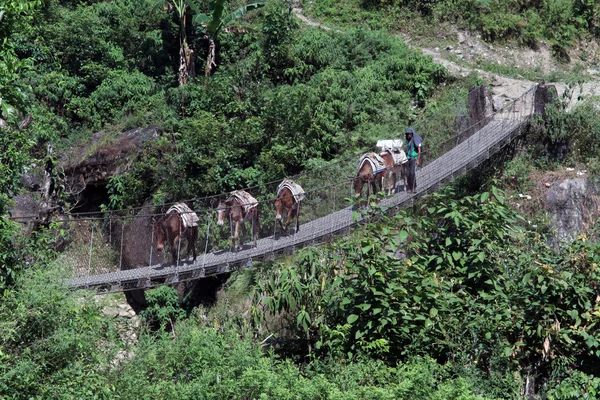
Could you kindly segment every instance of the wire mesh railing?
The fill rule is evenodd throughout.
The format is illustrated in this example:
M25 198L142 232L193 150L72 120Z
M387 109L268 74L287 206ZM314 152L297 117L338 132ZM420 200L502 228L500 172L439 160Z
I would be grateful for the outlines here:
M269 201L275 198L279 181L247 189L257 199L260 226L256 248L251 240L252 220L245 221L244 247L238 252L231 248L232 224L217 225L216 203L223 195L192 199L186 203L198 216L197 239L192 245L196 248L197 256L195 260L188 256L188 242L182 238L167 244L162 251L158 249L157 226L169 205L156 207L150 205L140 208L85 215L65 221L70 245L60 256L60 261L66 265L73 275L66 283L72 287L93 287L105 292L145 288L187 280L227 271L236 266L249 266L253 260L273 257L281 253L292 253L301 247L327 240L337 233L346 231L356 222L352 216L352 209L346 199L353 196L352 179L356 174L358 158L331 163L318 170L292 177L305 190L305 196L301 203L298 232L292 223L286 232L275 219L275 210ZM435 148L430 147L429 158L417 172L417 193L405 193L400 182L395 194L381 201L382 207L400 207L413 201L418 196L436 190L439 186L477 166L521 132L524 124L532 114L535 86L519 98L485 119L485 126L467 138L464 131L457 132L451 122L451 116L444 116L447 121L437 121L436 126L447 128L437 132L438 142ZM428 125L424 122L414 124L417 131L426 131ZM425 134L425 140L432 134Z

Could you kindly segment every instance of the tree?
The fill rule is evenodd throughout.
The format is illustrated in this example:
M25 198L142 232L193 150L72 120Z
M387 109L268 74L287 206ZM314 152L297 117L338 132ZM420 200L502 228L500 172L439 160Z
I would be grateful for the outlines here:
M216 67L216 62L217 40L220 32L233 21L244 16L249 11L264 6L267 2L260 1L249 3L237 9L229 14L223 15L225 11L225 4L226 0L209 1L209 14L200 13L199 9L196 4L189 3L196 13L197 13L193 19L194 23L202 26L209 43L209 48L206 63L205 72L205 76L210 76L214 67Z
M4 0L0 5L0 38L4 38L0 42L0 129L6 125L5 120L17 114L18 111L23 109L25 101L25 97L23 91L19 86L17 82L19 76L18 73L30 65L27 59L22 60L18 58L11 36L12 32L21 31L27 26L27 21L31 16L33 10L42 5L43 0Z
M6 212L10 201L10 196L14 194L18 188L23 166L30 162L29 151L34 141L28 135L17 128L17 116L26 109L26 90L19 83L20 73L31 64L28 59L19 59L16 52L12 34L18 31L22 32L27 29L31 29L29 22L34 10L43 4L42 0L27 1L19 0L5 0L0 5L0 63L0 238L0 289L13 280L18 266L19 258L15 244L17 228L15 224L7 218ZM25 128L32 119L28 117L20 124L19 128Z

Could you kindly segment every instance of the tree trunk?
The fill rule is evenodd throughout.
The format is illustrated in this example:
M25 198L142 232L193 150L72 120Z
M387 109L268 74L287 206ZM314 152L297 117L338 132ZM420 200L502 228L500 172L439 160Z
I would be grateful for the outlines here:
M213 67L216 67L216 46L215 42L213 38L209 36L208 38L209 42L209 49L206 63L205 76L208 77L211 75Z
M182 38L180 45L180 54L179 81L180 86L187 84L189 78L193 78L195 75L195 68L194 53L192 49L190 49L185 38Z

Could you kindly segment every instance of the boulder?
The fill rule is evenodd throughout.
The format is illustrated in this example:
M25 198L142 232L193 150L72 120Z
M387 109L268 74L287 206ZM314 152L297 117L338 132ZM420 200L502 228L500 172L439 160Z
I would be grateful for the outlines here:
M548 190L546 197L546 208L551 220L551 225L555 230L555 235L550 241L553 246L558 246L561 242L570 241L578 236L598 214L598 209L595 192L592 186L586 178L574 178L564 180L560 184L554 185Z

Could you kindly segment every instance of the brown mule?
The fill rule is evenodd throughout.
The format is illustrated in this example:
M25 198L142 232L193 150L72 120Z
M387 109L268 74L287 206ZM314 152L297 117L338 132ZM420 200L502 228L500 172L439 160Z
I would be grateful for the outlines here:
M260 229L260 225L258 204L254 198L247 193L241 190L232 193L230 197L225 200L221 199L217 206L217 212L218 216L217 225L222 226L226 218L229 217L232 231L232 249L236 251L242 249L243 245L243 238L245 235L245 221L250 220L252 224L252 236L254 240L254 247L257 247L257 240ZM244 198L251 199L249 204L244 202ZM242 234L240 237L240 229Z
M386 151L379 154L384 159L386 167L386 172L384 178L382 179L382 183L385 178L387 178L386 193L389 195L395 193L396 189L397 182L401 179L403 179L403 190L406 191L407 187L406 161L400 164L396 164L393 155L388 151ZM405 154L404 157L406 159Z
M187 243L186 249L188 259L191 251L193 255L193 261L196 261L196 243L198 236L198 226L185 227L182 217L176 212L169 212L154 224L154 233L157 239L157 251L161 252L165 246L165 241L169 246L173 263L178 263L178 254L181 255L181 240L185 239Z
M285 179L279 186L277 190L277 198L270 201L275 207L276 215L276 219L279 223L282 230L287 231L290 221L295 218L295 232L299 232L299 218L300 204L304 198L305 193L301 186L289 179ZM283 223L283 214L286 214L286 219L285 226Z
M398 176L404 177L404 186L406 189L406 175L404 172L404 164L397 165L391 153L386 151L378 155L383 162L383 164L376 159L377 155L374 153L367 153L362 156L358 172L355 178L353 178L353 185L356 196L361 196L363 187L367 183L367 197L369 197L372 189L374 194L384 189L384 181L387 176L386 194L392 194L395 190ZM374 171L374 167L380 167Z

